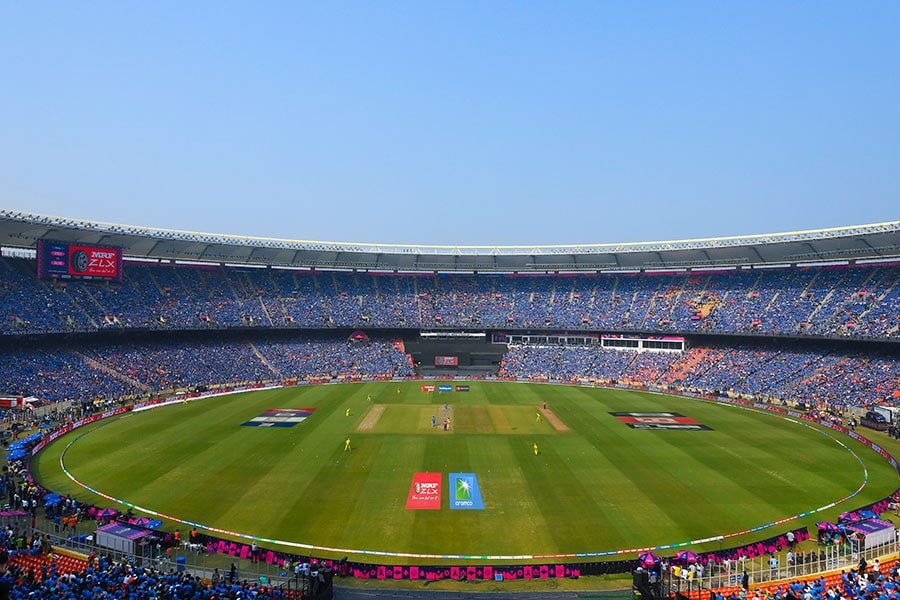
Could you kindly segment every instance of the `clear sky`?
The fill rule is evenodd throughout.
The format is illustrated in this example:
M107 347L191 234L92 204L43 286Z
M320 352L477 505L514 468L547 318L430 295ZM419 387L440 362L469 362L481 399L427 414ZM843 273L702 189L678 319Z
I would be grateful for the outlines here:
M150 227L307 240L453 245L529 245L653 241L813 229L900 220L900 2L796 2L436 1L284 2L268 1L88 2L0 1L0 208Z

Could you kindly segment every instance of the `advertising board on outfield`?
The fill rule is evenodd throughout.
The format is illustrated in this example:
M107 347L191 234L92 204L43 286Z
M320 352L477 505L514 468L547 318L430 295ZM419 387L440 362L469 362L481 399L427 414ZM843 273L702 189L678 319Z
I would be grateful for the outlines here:
M301 408L299 409L269 409L262 414L242 424L245 426L268 427L285 428L292 427L308 418L317 409L313 408Z
M711 428L679 413L665 412L611 412L610 414L633 429L654 430L711 430Z
M450 473L449 478L450 509L477 510L484 510L484 504L478 483L477 476L473 473Z
M445 393L452 392L453 390L453 386L451 385L439 385L438 388L438 392L441 393Z
M442 474L431 472L418 472L414 474L406 504L406 509L433 510L439 510L441 507L441 490Z
M442 480L442 473L437 472L415 472L406 500L406 510L441 510ZM474 473L450 473L448 489L449 493L449 505L451 509L462 510L484 510L484 504L477 477Z
M470 391L470 386L468 385L459 385L455 386L455 391L460 392L466 392Z

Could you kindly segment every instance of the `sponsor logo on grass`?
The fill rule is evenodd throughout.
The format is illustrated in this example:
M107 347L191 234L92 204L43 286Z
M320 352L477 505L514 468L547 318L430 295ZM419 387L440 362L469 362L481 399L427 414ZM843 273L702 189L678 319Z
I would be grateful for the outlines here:
M484 506L476 475L473 473L449 473L450 509L460 509L483 510Z
M420 472L416 472L413 478L406 504L406 509L414 509L437 510L441 509L441 485L442 473Z
M453 391L453 386L451 385L439 385L438 388L438 392L441 393L448 393Z
M241 424L244 426L267 427L279 427L281 428L292 427L308 418L317 409L313 408L302 408L298 409L269 409L259 416Z
M610 414L633 429L658 430L711 430L711 428L679 413L667 412L611 412Z

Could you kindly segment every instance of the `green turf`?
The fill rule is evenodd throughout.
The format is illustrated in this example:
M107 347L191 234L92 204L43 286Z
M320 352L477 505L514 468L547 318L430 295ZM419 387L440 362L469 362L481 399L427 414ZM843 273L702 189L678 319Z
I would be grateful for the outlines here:
M112 504L75 485L60 471L59 456L66 447L65 466L75 478L99 491L166 515L212 528L319 547L318 554L350 555L379 563L379 555L360 551L435 555L496 556L593 554L676 543L736 532L825 506L854 493L869 473L866 488L848 502L799 521L808 524L884 498L898 488L898 476L884 459L857 442L834 433L847 447L813 428L760 412L663 395L581 387L472 382L470 393L426 394L413 384L377 383L296 387L205 399L111 419L59 439L39 456L31 469L45 487L102 505ZM413 474L418 471L442 472L445 489L449 472L475 472L484 498L485 511L449 510L446 488L440 511L404 509ZM651 431L631 429L608 413L615 411L676 411L713 428L709 431ZM290 429L240 426L269 408L316 408L310 419ZM791 524L700 546L703 550L736 545L779 533ZM544 401L563 426L535 418ZM452 430L431 427L432 414L440 421L450 414ZM353 449L345 453L344 442L349 435Z

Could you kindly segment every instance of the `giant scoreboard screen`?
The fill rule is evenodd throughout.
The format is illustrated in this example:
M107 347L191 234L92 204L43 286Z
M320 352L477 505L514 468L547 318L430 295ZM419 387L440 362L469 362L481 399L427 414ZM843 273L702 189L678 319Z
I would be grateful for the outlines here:
M121 248L97 246L45 240L38 240L37 250L38 276L42 278L109 280L121 282L123 276Z

